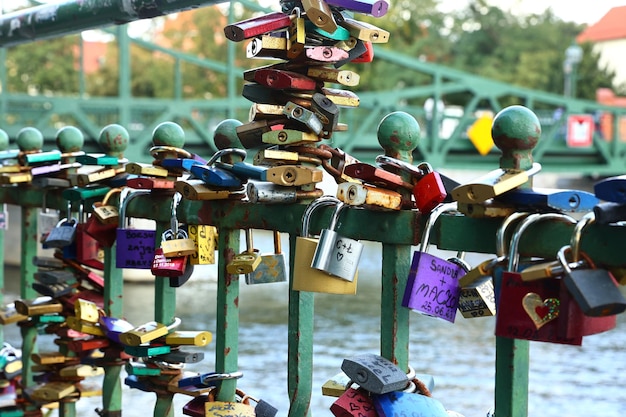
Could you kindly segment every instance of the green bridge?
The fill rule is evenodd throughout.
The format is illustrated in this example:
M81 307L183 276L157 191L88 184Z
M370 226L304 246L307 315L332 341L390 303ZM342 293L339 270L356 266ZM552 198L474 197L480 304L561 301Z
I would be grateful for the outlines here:
M565 172L575 170L583 175L603 176L623 174L626 157L626 132L620 133L620 120L626 116L626 109L600 105L594 102L572 99L564 96L521 88L420 60L389 49L375 48L376 59L390 62L403 72L413 72L429 82L419 86L395 90L359 92L360 104L359 108L342 110L341 121L349 126L348 132L336 132L331 144L364 161L372 161L381 151L375 134L377 125L384 116L393 111L405 111L417 118L425 133L414 155L414 161L429 161L434 168L488 170L498 164L499 152L494 146L486 155L481 155L468 137L467 131L486 110L494 114L513 101L530 108L539 116L542 124L542 141L534 151L534 159L543 165L543 172ZM128 36L127 25L123 24L106 30L115 35L119 50L119 93L117 97L57 96L32 95L3 92L0 96L1 126L13 139L22 127L31 126L41 129L46 139L45 148L54 148L55 133L64 125L75 125L84 132L86 139L85 151L98 151L97 138L102 127L110 123L119 123L129 130L132 141L126 154L131 161L148 161L153 128L163 121L174 121L184 126L186 133L186 147L192 152L207 156L215 151L212 135L214 126L225 118L234 118L246 123L251 102L240 96L243 70L235 65L235 46L231 41L224 46L224 61L218 62L204 59ZM223 3L218 0L177 0L155 10L157 2L134 2L140 13L123 15L120 1L105 2L101 5L78 6L78 2L68 1L55 6L42 5L5 15L0 19L0 60L6 59L6 48L39 39L53 37L110 24L118 24L198 7ZM175 63L175 91L173 97L166 99L132 97L130 90L130 48L132 44L148 50L171 56ZM227 96L208 100L182 99L181 67L184 63L227 74ZM569 146L566 140L568 118L579 115L595 116L594 125L601 114L605 125L604 134L596 127L592 140L585 146ZM430 118L439 122L428 122L423 104L430 97L437 103L447 94L464 93L469 98L464 107L442 110L435 107ZM58 8L56 21L39 21L27 18L53 7ZM242 5L252 10L265 10L252 1L240 1ZM6 86L6 68L0 69L0 82ZM96 7L98 12L82 10ZM16 22L23 22L16 31Z

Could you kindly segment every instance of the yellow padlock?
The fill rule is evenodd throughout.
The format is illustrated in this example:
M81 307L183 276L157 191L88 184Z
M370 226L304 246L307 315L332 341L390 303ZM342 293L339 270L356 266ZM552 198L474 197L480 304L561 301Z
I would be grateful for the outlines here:
M95 302L79 298L74 302L74 306L75 316L80 320L90 323L98 323L100 315L100 310Z
M296 237L295 255L293 277L293 290L300 291L340 294L356 294L357 283L358 279L358 272L356 273L353 281L349 281L335 277L319 270L310 267L318 244L318 239L309 237L309 224L312 213L318 208L324 206L334 206L339 204L340 200L331 196L325 196L317 199L308 205L303 215L301 236Z
M165 337L165 343L168 345L181 345L198 346L200 347L208 345L212 339L212 333L208 331L176 331L169 334Z
M215 226L203 225L193 225L189 224L187 233L188 233L189 238L193 240L196 248L196 252L190 256L190 264L195 265L200 265L215 264L215 256L217 232L217 228Z
M243 252L235 256L226 266L227 273L232 274L248 274L253 272L260 264L262 260L259 252L254 250L253 246L251 229L246 229L246 250Z

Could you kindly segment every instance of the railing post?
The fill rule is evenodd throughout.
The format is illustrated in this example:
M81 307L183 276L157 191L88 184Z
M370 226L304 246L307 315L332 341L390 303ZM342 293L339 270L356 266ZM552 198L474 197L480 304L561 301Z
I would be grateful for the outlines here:
M511 417L526 417L528 413L529 352L529 341L496 336L495 408L497 415ZM531 151L536 145L541 134L541 128L538 120L534 113L522 106L511 106L498 113L494 119L492 127L492 137L497 147L503 151L500 160L500 168L507 169L527 170L531 168L533 161ZM532 188L532 179L521 187Z

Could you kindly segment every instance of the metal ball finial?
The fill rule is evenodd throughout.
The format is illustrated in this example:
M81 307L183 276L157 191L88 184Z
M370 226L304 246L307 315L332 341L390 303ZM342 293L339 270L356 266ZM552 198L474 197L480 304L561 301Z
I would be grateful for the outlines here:
M214 134L214 143L217 149L237 148L242 149L244 148L236 132L236 128L242 125L243 123L235 119L225 119L217 125Z
M21 129L18 133L16 138L16 142L21 152L25 152L38 151L42 149L44 140L43 135L38 129L31 127L26 127Z
M107 155L114 156L121 158L123 157L123 153L127 148L129 141L129 133L123 126L116 124L110 124L103 128L100 133L98 142Z
M5 130L0 129L0 151L3 151L7 149L9 145L9 137Z
M500 167L504 169L519 169L526 170L531 168L533 163L532 151L539 141L541 134L541 126L538 118L531 110L526 107L519 105L514 105L505 108L498 112L494 118L491 131L492 137L495 144L502 152L500 160Z
M81 130L73 126L65 126L58 131L56 135L56 141L57 147L60 151L64 153L75 152L81 151L84 144L84 136Z
M168 146L178 148L183 148L185 143L185 133L182 127L176 123L172 122L162 122L154 130L152 136L154 146Z
M407 162L412 162L412 152L418 145L421 132L420 126L415 118L406 112L397 111L389 114L384 117L379 124L377 130L378 141L384 150L386 155Z

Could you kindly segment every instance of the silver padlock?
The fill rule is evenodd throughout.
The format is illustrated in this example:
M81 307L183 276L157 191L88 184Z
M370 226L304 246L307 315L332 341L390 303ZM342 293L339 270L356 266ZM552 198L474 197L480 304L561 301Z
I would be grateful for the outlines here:
M363 248L363 244L356 240L344 237L335 232L340 214L347 205L341 202L336 207L331 219L329 229L322 229L319 241L311 264L311 268L317 269L333 276L349 281L353 281L358 269L358 265Z

